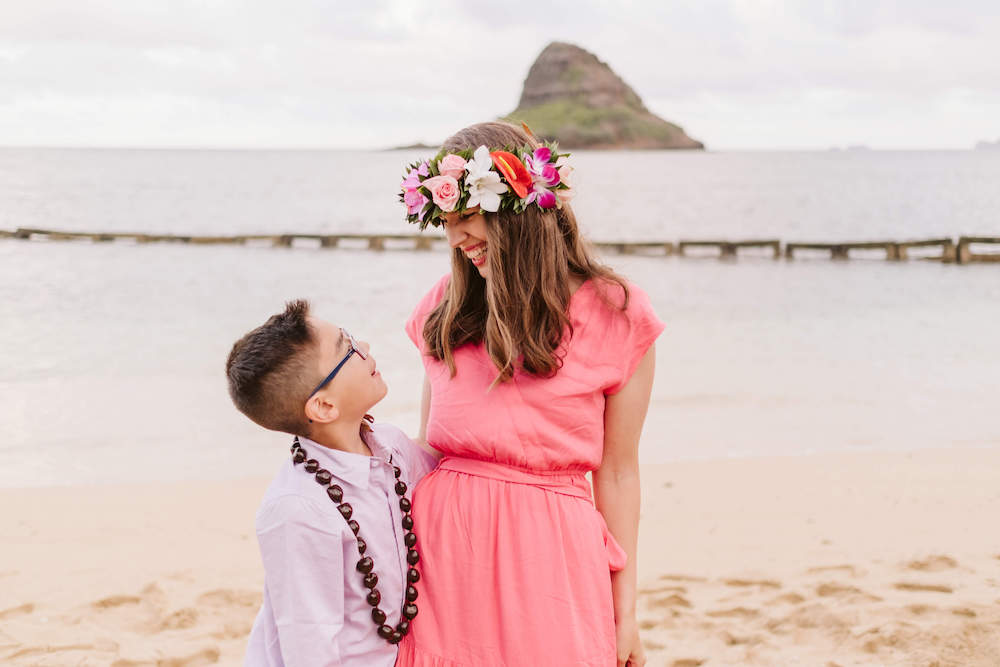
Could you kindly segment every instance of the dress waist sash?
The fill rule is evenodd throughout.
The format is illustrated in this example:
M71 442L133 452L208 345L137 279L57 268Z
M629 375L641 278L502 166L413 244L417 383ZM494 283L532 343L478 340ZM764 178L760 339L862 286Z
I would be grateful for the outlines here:
M583 472L549 473L537 473L497 462L460 457L445 456L440 462L438 468L512 483L529 485L548 491L592 501L591 488Z
M617 571L626 567L627 555L611 534L602 514L594 508L590 485L583 472L572 472L552 474L537 473L495 462L461 457L443 457L436 470L446 470L518 484L528 485L550 492L587 500L597 518L611 571Z

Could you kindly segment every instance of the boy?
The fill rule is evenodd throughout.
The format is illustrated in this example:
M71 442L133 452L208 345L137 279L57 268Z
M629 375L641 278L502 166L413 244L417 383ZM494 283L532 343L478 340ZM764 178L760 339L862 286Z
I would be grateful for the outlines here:
M291 454L268 489L256 517L256 530L265 572L264 601L251 632L245 664L254 667L326 665L391 667L395 662L398 642L408 631L410 619L416 615L418 545L409 513L412 486L436 465L436 459L391 425L371 426L369 411L388 391L366 343L356 342L346 331L309 315L309 304L299 299L233 344L226 366L230 397L240 411L261 427L294 435Z

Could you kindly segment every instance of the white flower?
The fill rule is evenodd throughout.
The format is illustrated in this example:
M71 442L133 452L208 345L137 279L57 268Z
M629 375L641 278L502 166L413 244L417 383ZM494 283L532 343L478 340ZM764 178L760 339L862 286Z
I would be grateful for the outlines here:
M493 164L492 159L486 146L481 146L476 149L473 158L466 163L465 168L468 174L464 180L470 196L465 208L471 208L478 204L483 211L496 212L499 208L501 200L500 195L506 192L509 188L501 181L500 174L492 170Z

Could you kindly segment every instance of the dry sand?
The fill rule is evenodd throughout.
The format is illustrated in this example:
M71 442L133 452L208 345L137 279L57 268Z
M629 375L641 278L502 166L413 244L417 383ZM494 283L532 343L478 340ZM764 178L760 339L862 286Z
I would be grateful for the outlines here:
M728 665L1000 665L1000 448L904 453L857 453L645 466L640 555L640 619L651 665L680 667ZM253 514L267 480L0 491L0 663L16 665L169 665L239 664L259 601L262 573L252 529Z

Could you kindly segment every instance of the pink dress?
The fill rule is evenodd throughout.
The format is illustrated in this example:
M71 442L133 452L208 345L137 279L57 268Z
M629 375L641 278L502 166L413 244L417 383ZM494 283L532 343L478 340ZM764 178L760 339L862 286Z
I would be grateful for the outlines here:
M466 345L454 351L458 374L452 378L446 364L422 354L432 393L427 435L429 443L445 455L440 463L415 489L413 514L420 545L419 613L400 647L397 665L425 667L614 667L617 663L610 572L624 568L626 556L594 506L586 473L600 467L603 449L605 397L623 387L663 327L642 290L630 284L630 304L624 312L602 301L599 290L621 305L622 289L591 280L576 290L568 307L574 335L565 346L564 365L553 378L538 378L522 372L490 390L496 371L483 345ZM445 275L419 303L405 328L422 353L427 350L421 335L428 314L442 298L450 277Z

